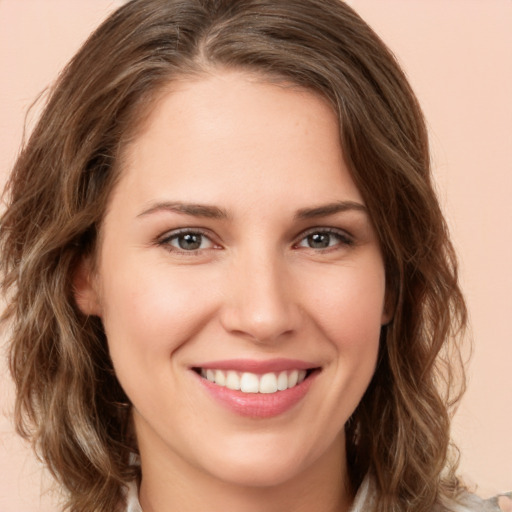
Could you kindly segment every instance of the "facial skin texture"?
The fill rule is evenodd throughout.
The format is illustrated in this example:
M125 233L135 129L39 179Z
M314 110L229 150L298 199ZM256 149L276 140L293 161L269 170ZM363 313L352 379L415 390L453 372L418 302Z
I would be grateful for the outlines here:
M291 86L266 83L262 77L231 71L220 71L195 79L172 83L153 111L145 127L127 149L121 178L113 193L103 225L95 272L78 281L76 296L82 311L102 317L116 374L132 402L143 476L139 499L145 512L169 510L316 510L345 510L352 500L344 485L346 474L343 426L364 394L375 368L381 325L386 322L384 268L378 242L366 210L357 207L333 213L325 212L299 216L300 211L347 201L363 205L363 201L348 172L338 138L338 122L328 103L315 94ZM320 368L303 398L292 408L274 417L256 418L238 414L214 400L192 368L207 362L234 359L269 360L288 357ZM178 229L204 233L199 251L180 250L178 238L169 237ZM213 206L223 213L220 217L199 215L205 211L184 212L161 206L175 203ZM312 247L310 234L327 231L328 248Z

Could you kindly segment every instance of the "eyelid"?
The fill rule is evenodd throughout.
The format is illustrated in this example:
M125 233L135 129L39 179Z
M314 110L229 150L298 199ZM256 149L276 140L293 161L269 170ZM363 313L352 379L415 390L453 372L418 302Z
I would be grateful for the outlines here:
M220 243L215 239L217 238L210 230L197 227L185 227L168 230L156 238L155 245L164 247L170 252L181 254L193 255L202 251L222 248ZM333 249L339 245L346 246L354 245L355 241L353 235L343 229L339 228L323 226L314 226L300 233L293 244L293 248L298 248L299 244L310 235L317 233L322 233L333 234L340 238L340 243L322 250ZM211 243L213 247L209 247L204 249L186 250L182 250L171 245L170 241L183 234L198 234L208 239ZM323 249L311 249L317 251Z
M304 231L299 235L294 243L294 247L297 247L299 243L309 236L316 233L324 233L331 234L339 236L342 240L342 245L354 245L355 241L354 237L348 232L344 229L324 226L315 226Z
M220 244L214 239L216 238L211 231L203 228L189 227L184 227L170 230L157 237L155 244L163 247L170 252L181 254L193 255L202 251L220 248ZM186 250L182 250L171 245L170 241L177 237L185 234L198 234L208 239L211 243L213 247L210 247L206 249Z

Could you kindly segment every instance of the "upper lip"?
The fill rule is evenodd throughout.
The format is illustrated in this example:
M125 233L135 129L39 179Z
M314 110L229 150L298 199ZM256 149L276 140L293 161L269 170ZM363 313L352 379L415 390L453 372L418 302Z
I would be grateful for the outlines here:
M192 366L195 368L218 370L232 370L242 372L248 372L258 374L263 374L273 372L279 372L289 370L309 370L320 367L317 364L301 360L282 358L266 360L242 359L235 359L211 361Z

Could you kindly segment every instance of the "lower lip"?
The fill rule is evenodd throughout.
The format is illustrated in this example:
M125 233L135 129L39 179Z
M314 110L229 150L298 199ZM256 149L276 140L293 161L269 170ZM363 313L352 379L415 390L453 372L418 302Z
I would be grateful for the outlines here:
M291 409L301 401L307 393L318 371L315 371L298 385L283 391L278 391L274 393L245 393L217 385L202 377L196 374L200 382L213 398L225 407L238 415L255 418L271 418L282 414Z

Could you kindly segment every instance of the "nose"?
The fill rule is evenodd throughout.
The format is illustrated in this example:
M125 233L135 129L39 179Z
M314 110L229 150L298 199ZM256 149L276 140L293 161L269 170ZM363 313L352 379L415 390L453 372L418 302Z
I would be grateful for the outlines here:
M284 263L277 258L252 254L241 258L231 269L226 285L227 291L221 319L224 328L230 333L244 337L258 343L271 343L294 333L299 327L301 320L300 309L294 293L293 280Z

